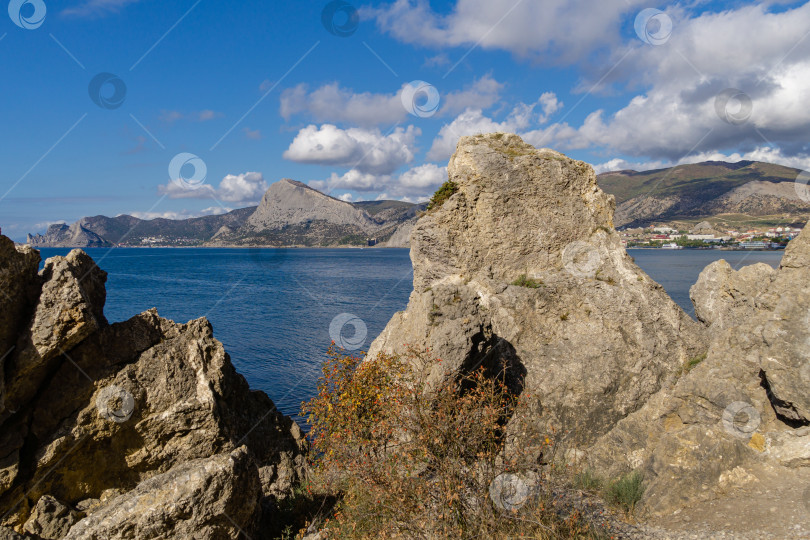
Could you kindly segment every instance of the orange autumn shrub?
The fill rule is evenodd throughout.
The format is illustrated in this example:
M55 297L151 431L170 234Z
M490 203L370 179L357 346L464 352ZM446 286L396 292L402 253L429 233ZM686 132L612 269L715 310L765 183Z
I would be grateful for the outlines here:
M319 382L317 396L302 406L302 413L309 421L313 454L314 484L327 492L342 494L342 499L326 524L330 537L365 538L375 537L440 538L494 537L537 532L533 537L545 538L549 520L558 520L570 534L582 524L566 524L551 514L543 516L543 503L535 499L525 506L532 515L526 517L522 506L504 509L495 504L491 495L492 482L505 472L528 472L526 446L508 443L506 424L528 399L514 394L507 382L507 371L480 368L460 377L445 373L444 383L428 385L428 375L440 371L441 361L412 350L404 357L381 354L378 358L366 361L331 348ZM540 446L551 444L546 437L537 436ZM533 494L541 475L535 472Z

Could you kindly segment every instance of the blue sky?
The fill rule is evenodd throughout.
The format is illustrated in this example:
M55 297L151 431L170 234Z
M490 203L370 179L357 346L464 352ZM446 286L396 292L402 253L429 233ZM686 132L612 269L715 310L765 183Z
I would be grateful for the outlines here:
M710 159L757 159L810 169L810 105L810 2L664 2L628 0L488 0L360 2L217 2L210 0L11 0L8 16L0 17L0 134L0 228L17 241L54 223L97 214L182 217L215 213L256 203L268 185L287 176L347 200L397 199L424 200L445 177L447 161L459 135L498 130L518 132L533 145L551 147L594 164L598 172L623 168L645 169ZM192 163L205 163L205 177ZM190 154L199 159L180 168ZM91 99L91 81L100 76ZM438 106L425 100L438 95Z

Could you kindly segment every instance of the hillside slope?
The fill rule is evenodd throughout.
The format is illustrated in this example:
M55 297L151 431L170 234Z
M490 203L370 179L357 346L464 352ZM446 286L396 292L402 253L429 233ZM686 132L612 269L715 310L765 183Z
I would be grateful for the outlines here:
M763 162L743 161L732 163L710 161L701 163L641 172L627 170L604 173L598 176L599 187L616 197L617 208L615 218L616 226L643 226L656 222L680 220L697 220L729 214L739 215L736 219L741 220L766 216L777 216L792 223L803 223L810 215L810 203L801 199L796 191L794 183L801 170Z

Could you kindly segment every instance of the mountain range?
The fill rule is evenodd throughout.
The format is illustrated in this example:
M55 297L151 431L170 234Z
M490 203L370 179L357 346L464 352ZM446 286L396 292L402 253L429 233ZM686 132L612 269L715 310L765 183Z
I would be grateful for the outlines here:
M145 220L128 215L114 217L98 216L83 218L71 225L61 224L51 225L45 234L28 235L27 243L35 247L86 247L159 245L164 246L209 246L213 247L290 246L318 247L335 246L362 246L378 244L394 247L406 247L408 234L395 234L401 228L408 229L424 206L400 201L373 201L348 203L324 194L300 182L283 178L270 186L259 205L235 210L222 214L178 220L161 218Z
M271 185L258 206L237 209L224 214L177 220L163 219L143 220L129 215L84 217L71 225L59 224L51 225L45 234L28 235L28 243L35 247L84 247L161 245L166 246L298 246L309 247L378 245L392 247L408 247L410 229L426 206L399 201L372 201L351 203L339 200L294 180L283 179ZM694 224L705 220L720 228L764 224L804 225L810 215L810 201L803 200L794 183L801 170L779 165L753 161L727 162L708 161L701 163L641 172L626 170L603 173L596 178L601 188L616 198L615 226L628 228L664 223Z
M741 161L734 163L709 161L700 163L640 172L628 170L603 173L598 176L598 184L605 191L615 196L617 206L614 220L616 227L636 227L669 222L695 223L706 220L713 224L724 223L731 227L748 224L767 223L803 226L810 215L810 200L805 200L799 195L804 193L802 188L797 189L796 179L802 170L774 164L752 161Z

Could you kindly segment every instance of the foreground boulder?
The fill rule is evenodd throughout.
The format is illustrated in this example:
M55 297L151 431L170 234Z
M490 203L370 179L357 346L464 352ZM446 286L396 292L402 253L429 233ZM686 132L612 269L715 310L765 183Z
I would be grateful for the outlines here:
M620 422L590 450L591 465L611 477L634 469L643 473L647 487L642 504L650 513L665 513L685 505L717 496L731 488L770 476L793 478L793 468L810 466L810 234L807 228L788 246L778 271L762 263L734 270L725 261L717 261L706 268L690 291L697 315L707 326L713 338L706 358L679 379L674 386L664 388L643 407Z
M253 535L262 517L262 507L271 508L275 499L287 496L304 471L305 439L291 419L280 414L266 394L250 390L244 378L236 372L220 342L214 339L210 323L203 318L181 325L159 317L154 309L110 326L103 315L105 274L81 250L47 260L43 271L36 273L39 256L27 249L16 250L7 238L0 238L0 277L11 286L3 307L23 318L10 320L17 337L5 359L5 384L0 393L0 526L45 538L169 537L236 538L240 530ZM2 335L7 345L15 336Z
M627 255L612 224L614 199L599 189L592 167L548 149L537 150L514 135L492 134L462 138L448 166L451 196L418 220L411 235L411 255L414 271L414 289L405 312L397 313L370 347L368 355L403 352L407 346L430 351L430 356L442 359L441 368L429 376L436 382L482 366L500 369L506 365L507 379L515 391L538 398L538 409L522 419L578 446L587 445L611 429L619 420L642 407L651 396L673 382L688 361L706 352L705 330L681 310Z

